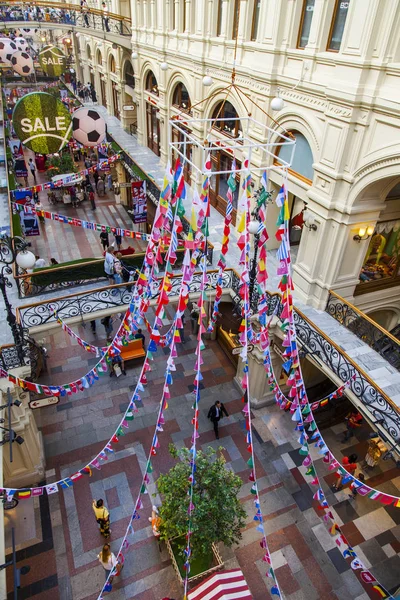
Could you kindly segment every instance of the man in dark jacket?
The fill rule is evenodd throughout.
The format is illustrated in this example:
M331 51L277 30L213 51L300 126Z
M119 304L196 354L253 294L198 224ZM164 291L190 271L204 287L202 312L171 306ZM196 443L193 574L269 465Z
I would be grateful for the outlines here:
M224 406L220 401L216 401L214 405L210 407L208 414L208 418L213 422L216 439L219 439L218 422L224 416L222 415L229 416Z

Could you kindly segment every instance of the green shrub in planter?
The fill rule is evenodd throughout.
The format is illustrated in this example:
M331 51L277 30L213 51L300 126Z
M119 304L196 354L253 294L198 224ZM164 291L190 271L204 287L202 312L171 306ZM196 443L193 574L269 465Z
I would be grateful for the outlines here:
M242 484L241 478L226 468L224 456L209 446L205 452L198 450L196 458L195 482L193 492L193 502L195 509L192 514L191 537L192 560L206 561L211 555L211 544L220 542L229 547L241 540L241 530L244 526L246 514L238 498L238 494ZM191 473L191 454L188 448L177 449L170 444L170 453L178 462L168 473L160 475L157 481L157 486L162 498L162 505L159 510L161 521L159 528L161 539L172 540L176 548L182 553L186 543L185 536L188 529L188 508L189 504L188 487L188 480Z

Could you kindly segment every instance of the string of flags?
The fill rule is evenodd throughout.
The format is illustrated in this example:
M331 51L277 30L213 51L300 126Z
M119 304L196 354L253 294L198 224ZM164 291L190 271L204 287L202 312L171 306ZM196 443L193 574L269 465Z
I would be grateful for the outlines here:
M74 482L85 476L92 476L93 469L100 470L103 463L109 459L109 455L114 453L114 444L117 444L122 436L126 435L130 421L134 420L134 416L138 411L137 404L143 401L139 393L144 390L144 385L147 381L146 373L151 370L149 360L153 357L149 347L139 376L138 381L127 408L114 432L102 449L92 460L76 472L67 477L43 486L19 489L3 488L0 492L6 495L7 499L12 500L15 496L19 499L25 499L42 495L56 493L60 490L72 487ZM130 306L112 343L107 350L111 349L114 345L118 336L132 333L137 330L141 320L141 312L149 307L152 293L151 286L153 272L157 267L150 258L156 245L157 229L155 229L145 255L143 270L147 273L146 279L151 283L141 289L140 297L136 285L133 291ZM118 350L116 343L115 349ZM193 265L193 274L195 269Z
M77 183L76 182L78 176L84 177L99 170L99 171L112 164L116 161L120 159L120 154L116 154L106 159L103 159L97 164L90 167L71 174L65 174L61 179L56 181L55 183L51 181L35 185L17 189L10 192L15 199L15 191L19 194L26 192L39 192L50 189L56 189L65 185Z
M56 320L61 326L63 330L72 338L75 339L78 344L88 352L95 353L96 357L100 357L107 353L111 345L105 347L101 347L93 345L86 341L74 332L63 320L58 314L56 310L50 306L49 308ZM125 338L124 335L123 342Z
M147 486L150 482L150 475L153 471L152 457L156 455L160 446L159 433L163 431L163 426L165 422L164 412L168 409L168 401L170 397L170 387L173 383L173 373L176 369L174 360L177 356L176 343L180 341L179 330L182 326L182 315L189 300L190 284L192 280L200 251L201 237L196 235L194 241L192 256L187 248L183 268L183 274L179 293L178 306L174 319L173 332L170 347L170 353L167 361L164 382L156 424L140 488L133 511L117 555L117 565L111 570L97 600L103 600L103 593L112 591L112 584L110 580L117 573L118 565L124 564L125 554L131 544L131 539L134 534L134 521L140 518L140 511L143 507L142 495L148 494ZM166 259L165 273L162 285L162 293L158 296L153 332L148 347L147 354L148 360L154 360L153 353L157 351L157 342L159 338L159 328L162 324L165 312L165 308L169 301L168 295L164 295L170 284L170 279L172 272L171 268L175 250L171 243ZM176 206L176 194L171 195L172 188L167 166L167 172L162 193L163 201L159 203L158 207L164 220L164 228L168 229L170 218L174 227L179 217L176 210L174 217L168 209L169 205Z
M254 498L255 513L253 519L256 523L256 529L261 535L260 545L263 552L263 562L267 564L266 576L272 580L270 591L271 595L282 599L282 594L273 566L264 525L264 519L260 501L255 460L253 439L252 416L249 406L250 390L249 357L249 342L253 337L250 319L251 315L250 298L250 247L249 230L250 214L251 180L250 170L246 172L242 185L243 191L238 208L238 213L243 210L238 229L240 236L237 243L241 253L239 264L243 267L240 278L240 295L243 301L242 306L242 319L239 330L242 349L240 356L243 362L243 375L241 383L245 405L243 410L246 426L246 436L247 450L250 454L247 464L250 469L249 480L251 484L250 491ZM260 234L262 234L266 225L265 220L266 213L262 210L260 225ZM266 232L261 236L263 248L266 240ZM266 280L263 276L259 281L262 288ZM262 174L265 181L267 174Z
M89 221L82 220L78 218L67 216L37 208L36 206L30 205L22 205L14 202L13 204L18 211L22 211L27 214L33 214L47 219L74 226L94 231L111 233L124 237L146 241L150 241L150 234L110 226Z
M331 461L329 450L316 428L302 375L293 314L293 306L290 250L289 239L289 213L286 186L283 186L276 199L278 206L281 210L283 227L281 232L278 228L277 235L281 242L278 252L280 260L279 269L281 277L279 286L282 293L284 306L281 316L281 328L284 333L283 347L285 347L284 358L288 364L289 377L286 384L290 386L289 396L292 400L291 409L292 419L296 424L295 430L299 432L300 454L303 458L302 464L306 469L305 473L307 480L315 489L313 497L322 513L322 518L339 549L362 585L367 589L369 585L378 593L381 598L393 598L389 592L380 584L364 564L348 541L335 519L332 509L327 501L310 451L309 442L313 442L319 454ZM264 335L268 335L268 331L263 331Z
M188 505L187 509L188 519L188 526L186 536L186 546L184 550L184 567L185 571L184 586L184 600L187 600L188 587L190 574L190 560L192 551L191 546L191 539L193 528L193 518L196 508L194 501L194 489L196 481L196 473L197 439L199 438L198 427L199 407L201 383L203 379L201 368L204 361L201 353L205 348L202 335L207 331L204 321L206 317L205 303L207 299L206 289L208 281L207 270L207 260L204 253L201 262L201 272L200 297L198 303L199 314L198 317L198 325L197 342L195 354L196 358L194 366L195 375L193 392L194 396L192 426L193 424L193 431L190 450L191 456L190 464L191 472L188 481ZM203 229L205 233L205 239L207 245L208 233L209 197L209 184L210 186L209 173L207 167L211 159L207 156L205 169L206 173L202 186L202 194L198 200L197 197L192 209L191 228L191 235Z
M379 501L383 505L393 505L400 508L400 497L384 493L359 481L350 473L346 469L334 456L329 449L324 455L324 462L329 465L329 471L337 467L339 475L344 475L342 483L354 483L355 487L360 490L360 495L369 497L371 499ZM286 397L281 390L274 373L270 353L269 335L263 336L262 344L264 360L263 361L270 386L270 390L274 392L276 401L282 410L287 410L291 407L293 400ZM310 411L307 415L305 422L309 424L316 436L319 435L320 440L324 443L324 447L328 448L318 428L313 412L322 406L326 405L331 399L335 399L343 396L346 389L350 388L352 383L356 378L356 374L353 374L351 378L325 398L315 402L309 403ZM293 398L295 393L292 386L291 393Z

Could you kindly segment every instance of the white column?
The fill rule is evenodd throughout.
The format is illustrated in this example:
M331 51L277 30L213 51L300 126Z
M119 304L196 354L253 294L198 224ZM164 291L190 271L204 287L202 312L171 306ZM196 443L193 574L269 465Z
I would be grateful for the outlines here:
M2 405L7 403L7 388L11 389L12 399L19 399L22 403L19 407L13 406L11 410L12 418L11 429L25 440L22 445L13 442L13 462L10 464L8 446L3 447L4 486L14 488L20 488L32 486L45 477L45 462L42 435L38 430L34 417L34 411L28 406L29 394L8 381L2 380L0 387L0 401ZM13 369L13 373L19 377L24 378L30 375L30 367L22 367L17 369Z

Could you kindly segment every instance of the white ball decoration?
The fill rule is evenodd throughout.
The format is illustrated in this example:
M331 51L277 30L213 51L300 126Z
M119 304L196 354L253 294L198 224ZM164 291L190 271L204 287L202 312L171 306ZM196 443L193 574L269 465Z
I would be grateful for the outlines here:
M133 60L139 59L138 58L138 54L135 50L134 52L132 52L131 56Z
M211 86L213 84L213 80L211 76L207 75L203 77L203 85L206 86Z
M0 38L0 61L6 64L10 65L12 56L17 50L17 46L13 41L8 38Z
M282 98L278 97L275 97L271 102L271 109L274 111L278 111L282 110L284 106L284 102Z
M94 109L84 107L77 110L72 114L73 126L73 136L76 141L87 147L93 147L97 146L103 142L106 136L106 123L103 117Z
M167 71L169 67L168 63L166 62L162 62L160 65L160 69L163 71Z
M15 72L22 76L28 76L34 72L34 64L31 56L26 52L22 51L18 51L13 54L11 59L11 63Z
M18 52L19 51L27 51L29 47L29 45L27 41L22 37L16 37L14 41L15 45L16 44Z

